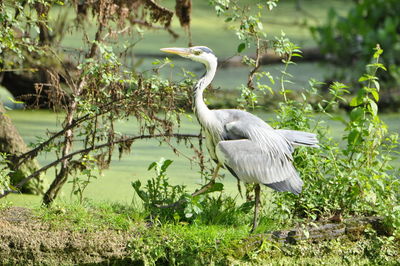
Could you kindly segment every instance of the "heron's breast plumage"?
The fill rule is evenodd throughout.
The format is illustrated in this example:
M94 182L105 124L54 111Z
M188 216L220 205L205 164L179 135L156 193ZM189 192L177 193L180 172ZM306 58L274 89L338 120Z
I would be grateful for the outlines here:
M201 121L199 118L199 121L201 125L204 132L206 142L206 146L212 159L217 162L218 160L215 149L218 143L223 140L223 127L213 119L211 119L208 121Z

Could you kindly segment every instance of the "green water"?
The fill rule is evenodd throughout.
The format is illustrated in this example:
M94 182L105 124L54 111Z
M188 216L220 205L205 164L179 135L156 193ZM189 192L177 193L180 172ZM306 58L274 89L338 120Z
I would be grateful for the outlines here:
M162 144L154 140L142 140L134 143L131 154L124 156L120 161L116 155L110 169L105 171L95 180L91 183L84 196L97 201L104 200L108 201L131 202L134 195L130 183L136 179L145 180L153 176L153 172L148 172L147 167L151 162L156 161L163 157L174 160L168 171L172 184L186 184L190 190L195 189L200 181L199 169L193 165L183 156L178 156L173 153L168 145ZM301 46L311 46L315 45L307 25L315 25L325 20L327 10L332 6L341 13L345 13L351 5L335 0L321 6L320 1L312 0L306 2L308 11L311 15L297 10L294 2L282 1L273 12L264 11L265 31L271 40L275 36L280 36L283 29L288 37ZM240 42L234 32L218 17L206 1L193 1L194 8L192 14L191 29L194 45L206 45L212 48L219 58L226 58L233 55ZM126 42L131 44L141 39L135 46L135 53L158 54L161 47L176 46L187 46L188 39L186 33L180 28L178 20L175 18L171 27L182 36L177 40L173 40L165 31L146 31L144 36L133 34L129 36L122 36L112 41L117 51ZM27 143L36 142L36 136L44 136L47 131L57 131L61 122L53 113L42 111L10 111L8 114L13 120L24 139ZM289 71L295 77L293 81L296 85L287 85L292 89L307 87L309 78L313 77L319 80L323 80L326 74L332 72L331 66L327 65L322 66L317 63L304 63L291 67ZM213 84L216 88L229 89L235 89L241 84L246 84L248 71L244 66L237 68L219 68ZM82 34L66 30L64 39L61 44L66 55L72 58L78 57L74 49L85 47ZM183 67L194 70L198 75L204 71L200 65L192 62L174 59L175 66L173 70L163 70L162 74L169 77L179 78L179 70ZM18 205L31 205L40 204L40 197L11 195L7 199ZM147 57L143 60L132 55L128 59L127 65L135 65L141 60L140 70L150 69L153 59ZM222 170L222 174L226 175L223 182L228 193L236 194L236 180L228 173ZM185 119L182 124L182 132L198 134L199 126L196 122ZM120 123L120 130L125 133L136 134L136 124L132 121ZM74 19L72 11L62 8L51 11L51 19L56 20L59 13L68 12L70 21ZM273 76L279 76L280 65L263 66L263 70L271 72ZM8 100L8 93L0 89L0 100L15 109L16 105ZM339 122L332 122L333 135L340 139L340 132L343 128ZM40 155L38 159L42 166L55 158L54 154ZM62 192L61 199L70 200L71 184L67 184ZM192 157L194 152L177 143L178 148L187 156ZM88 29L88 36L93 37L95 28L94 22ZM175 1L170 0L162 3L174 10ZM399 130L398 119L390 118L395 129ZM47 175L49 183L54 176L54 170L48 170ZM258 114L267 120L274 114ZM244 52L250 54L253 50L249 49Z
M175 162L168 168L168 175L172 184L186 184L189 190L193 190L202 182L199 173L200 169L190 162L186 157L192 157L196 154L190 149L185 147L183 143L177 143L173 141L172 145L176 146L182 155L175 155L169 146L156 140L139 140L134 143L130 154L123 156L120 161L116 152L111 166L109 170L104 170L98 178L92 181L85 194L86 197L97 201L116 201L124 203L130 203L134 195L131 185L132 181L139 179L144 183L148 178L154 177L153 171L147 171L148 166L152 161L157 161L162 157L171 159ZM36 136L43 136L48 132L55 132L59 128L60 120L57 115L46 111L31 111L15 110L8 113L24 139L28 144L37 140ZM135 136L137 129L134 120L129 121L121 121L118 126L118 131ZM180 132L199 134L199 125L190 119L184 118ZM224 171L221 172L227 174L224 183L227 191L233 192L236 185L235 179ZM48 163L55 159L55 154L47 154L38 156L38 160L41 165ZM72 184L66 184L62 191L61 196L61 200L69 200ZM36 200L36 197L29 197L14 195L7 198L15 203L27 200ZM48 183L54 176L54 170L49 170L47 174Z
M179 156L173 153L169 146L156 140L141 140L134 143L130 154L123 156L120 161L116 152L110 169L105 171L89 185L85 194L86 197L95 201L115 201L123 203L130 203L134 197L134 193L130 182L139 179L143 182L155 175L152 171L147 171L148 166L152 161L157 161L162 157L172 159L174 162L168 170L168 175L172 184L182 184L187 185L189 191L195 190L201 182L199 168L192 164L185 157L194 157L194 152L186 147L183 143L179 144L172 142L185 156L181 155ZM37 136L43 136L48 132L56 132L60 125L61 116L55 114L47 111L32 111L14 110L7 113L12 119L27 144L28 143L36 142ZM40 205L40 197L21 195L10 195L5 199L17 205ZM226 176L222 181L225 187L225 191L233 195L237 195L236 183L236 179L229 174L225 169L219 172ZM195 119L184 118L180 130L181 133L189 133L198 134L199 130L199 126ZM399 114L385 114L381 116L388 125L391 131L400 132ZM132 135L136 134L137 128L133 119L129 121L121 121L118 126L119 131ZM329 123L331 129L329 134L339 140L342 137L343 127L338 121L333 121ZM68 183L64 187L61 194L60 200L67 201L71 199L70 195L72 186ZM39 163L43 165L50 162L55 159L55 154L45 154L38 157ZM54 176L54 169L50 169L47 173L47 179L48 185ZM265 120L270 120L273 114L267 113L256 113Z

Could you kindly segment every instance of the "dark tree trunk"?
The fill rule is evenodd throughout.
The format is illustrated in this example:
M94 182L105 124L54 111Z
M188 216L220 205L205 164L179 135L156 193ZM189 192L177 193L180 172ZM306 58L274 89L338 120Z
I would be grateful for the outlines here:
M59 66L55 64L51 64L45 68L38 68L34 73L20 72L3 72L0 80L0 84L8 90L15 99L24 102L25 106L32 108L56 109L63 105L69 104L69 95L63 90L60 84L65 84L66 80L62 76L58 74ZM63 65L68 68L66 71L70 71L72 75L76 69L72 62L66 61Z
M44 82L40 79L40 75L26 75L18 74L15 72L5 72L2 79L1 84L3 86L9 91L14 98L20 101L23 101L26 105L31 106L36 104L40 104L40 105L44 104L43 98L38 102L39 96L36 95L35 85L33 84Z
M19 154L27 152L28 150L27 146L9 117L5 113L5 109L0 101L0 151L9 154L11 163L10 162L9 166L13 172L10 177L11 177L11 183L14 185L40 168L36 160L29 160L24 163L17 168L15 167L13 162L13 158ZM23 193L38 194L43 194L43 176L39 175L38 177L33 179L22 187L21 190Z

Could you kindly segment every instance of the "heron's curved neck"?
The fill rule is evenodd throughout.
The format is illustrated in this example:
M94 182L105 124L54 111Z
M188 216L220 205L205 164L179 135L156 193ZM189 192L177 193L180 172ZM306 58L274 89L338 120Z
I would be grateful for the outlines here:
M213 61L210 61L209 64L205 64L206 68L206 72L204 76L198 81L195 87L194 94L194 109L200 123L204 126L205 126L206 118L212 116L211 112L205 103L203 97L203 93L205 89L206 89L213 79L214 78L217 66L217 60Z

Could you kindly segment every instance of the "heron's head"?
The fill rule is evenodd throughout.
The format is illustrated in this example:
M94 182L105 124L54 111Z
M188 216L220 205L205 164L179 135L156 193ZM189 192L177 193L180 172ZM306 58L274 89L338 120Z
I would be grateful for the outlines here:
M210 66L210 64L214 64L218 61L216 57L211 49L205 46L193 46L195 47L185 48L175 48L177 47L169 48L164 48L160 49L161 51L169 53L176 54L182 57L190 59L194 61L200 62L206 65L206 66Z

